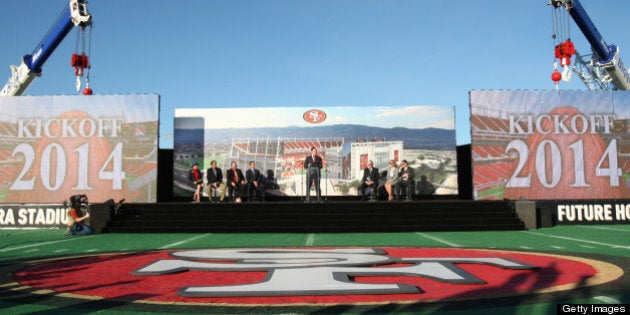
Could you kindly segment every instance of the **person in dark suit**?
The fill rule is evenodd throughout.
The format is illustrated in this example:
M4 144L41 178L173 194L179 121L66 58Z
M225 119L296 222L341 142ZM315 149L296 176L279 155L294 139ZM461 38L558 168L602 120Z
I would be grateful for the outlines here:
M208 194L211 202L217 202L217 197L213 197L213 191L220 190L220 201L223 202L225 195L226 190L226 186L223 182L223 177L221 168L218 168L216 160L211 160L211 168L207 169L206 173L207 183L209 190Z
M257 195L260 196L260 200L264 201L265 190L264 183L260 180L262 179L260 171L257 169L254 161L249 161L249 168L246 172L247 190L248 201L252 201L256 200Z
M307 172L306 179L307 177L306 192L306 202L310 202L310 189L313 184L315 186L317 198L317 202L321 202L321 191L320 187L321 169L323 165L323 162L321 157L317 155L317 150L315 147L311 147L311 155L307 156L304 163L304 168Z
M397 185L397 196L399 200L404 193L407 201L412 200L415 187L415 179L414 181L415 174L414 170L408 164L406 160L402 160L399 172L399 181Z
M246 184L244 176L241 170L237 168L237 164L235 161L231 161L231 168L227 170L226 174L228 186L228 192L230 197L233 202L241 202L242 186Z
M368 200L365 192L367 188L370 188L373 195L376 194L379 183L379 172L378 168L375 168L372 160L369 160L367 164L368 167L364 169L360 187L358 188L361 193L361 200Z

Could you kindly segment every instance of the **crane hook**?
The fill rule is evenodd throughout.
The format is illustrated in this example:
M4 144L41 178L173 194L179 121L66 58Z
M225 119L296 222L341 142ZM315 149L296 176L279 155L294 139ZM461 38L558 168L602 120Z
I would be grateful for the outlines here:
M76 77L75 88L76 86L76 90L78 93L81 87L81 77L77 75Z
M569 68L568 65L564 65L564 69L562 73L562 80L567 83L570 82L572 76L572 72Z

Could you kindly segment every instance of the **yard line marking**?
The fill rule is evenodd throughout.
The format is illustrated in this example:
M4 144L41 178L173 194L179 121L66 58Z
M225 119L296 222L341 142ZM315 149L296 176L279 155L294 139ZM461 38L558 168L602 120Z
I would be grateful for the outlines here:
M531 247L525 246L520 246L520 248L525 249L531 249Z
M606 296L597 296L593 298L600 301L601 301L608 304L621 304L621 301L618 300L614 298Z
M53 241L49 241L32 244L20 246L6 248L0 249L0 252L5 252L15 250L46 245L58 243L63 242L89 238L92 237L91 235L89 236L83 236L79 238L71 238L60 240Z
M534 232L526 231L524 232L540 236L555 238L574 241L587 243L599 245L607 246L615 248L619 248L630 249L630 246L625 246L619 245L600 242L587 240L568 237L549 235Z
M552 245L549 247L553 248L558 249L564 249L564 247Z
M53 252L57 253L62 252L70 250L66 248L67 249L62 249L56 250Z
M596 248L597 247L586 245L580 245L580 247L592 249Z
M315 238L315 234L311 233L309 233L305 241L305 246L312 246L314 243Z
M98 250L99 249L90 249L83 252L89 253L90 252L94 252Z
M205 233L207 234L200 235L187 239L177 242L160 247L157 249L165 249L173 247L189 242L199 239L206 236L210 235L210 233Z
M596 229L607 230L614 231L618 231L623 232L630 233L630 230L621 229L617 228L608 227L594 226L581 226L583 227Z
M414 233L437 242L448 245L454 247L461 247L461 245L444 240L440 238L428 235L424 233L418 232Z
M24 253L28 253L35 252L39 250L38 248L34 248L36 249L32 249L24 251Z

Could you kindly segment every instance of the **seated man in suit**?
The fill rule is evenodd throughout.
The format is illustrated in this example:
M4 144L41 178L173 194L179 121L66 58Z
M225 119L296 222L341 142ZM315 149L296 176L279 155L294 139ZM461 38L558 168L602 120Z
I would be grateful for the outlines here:
M237 164L234 160L231 163L231 168L227 170L226 174L228 186L228 191L229 195L233 202L241 202L242 186L246 184L246 182L242 172L238 167L237 169Z
M259 194L260 200L264 202L265 188L264 183L261 181L262 177L260 171L256 168L254 160L249 162L249 168L246 172L247 190L248 201L254 201Z
M209 188L209 194L210 202L217 202L218 198L213 195L213 190L215 193L220 190L220 201L223 202L225 195L226 190L226 186L223 182L223 177L221 168L218 168L216 160L211 160L211 168L207 169L206 174L207 180L207 184Z
M400 179L397 185L397 198L401 200L401 196L405 195L407 201L412 200L415 188L415 179L414 181L415 173L413 168L409 167L407 162L408 161L404 160L401 162L401 166L399 170L399 177Z
M377 192L379 181L379 173L378 168L375 168L372 160L369 160L367 164L367 168L364 169L361 184L359 187L359 191L361 192L361 200L367 200L366 191L367 188L370 188L371 192L374 196Z

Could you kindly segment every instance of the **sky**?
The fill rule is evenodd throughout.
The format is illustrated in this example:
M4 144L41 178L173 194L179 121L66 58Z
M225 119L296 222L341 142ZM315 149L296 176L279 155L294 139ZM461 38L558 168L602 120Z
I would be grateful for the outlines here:
M90 84L95 94L121 94L156 93L160 95L160 149L173 148L173 120L175 108L254 107L413 106L454 106L456 113L456 141L458 145L470 144L469 90L553 90L554 85L550 78L554 60L552 10L545 0L510 1L488 0L466 1L386 0L90 0L88 4L94 20L90 53ZM4 0L0 12L0 78L9 78L11 65L20 63L22 55L31 53L67 3L67 0ZM621 59L630 60L630 18L630 0L582 0L582 4L607 43L621 46ZM75 52L77 34L72 31L43 66L44 74L31 85L26 95L76 94L74 71L70 66L70 55ZM590 47L577 27L571 22L569 35L580 53L590 53ZM586 89L575 75L570 83L560 83L560 89Z

